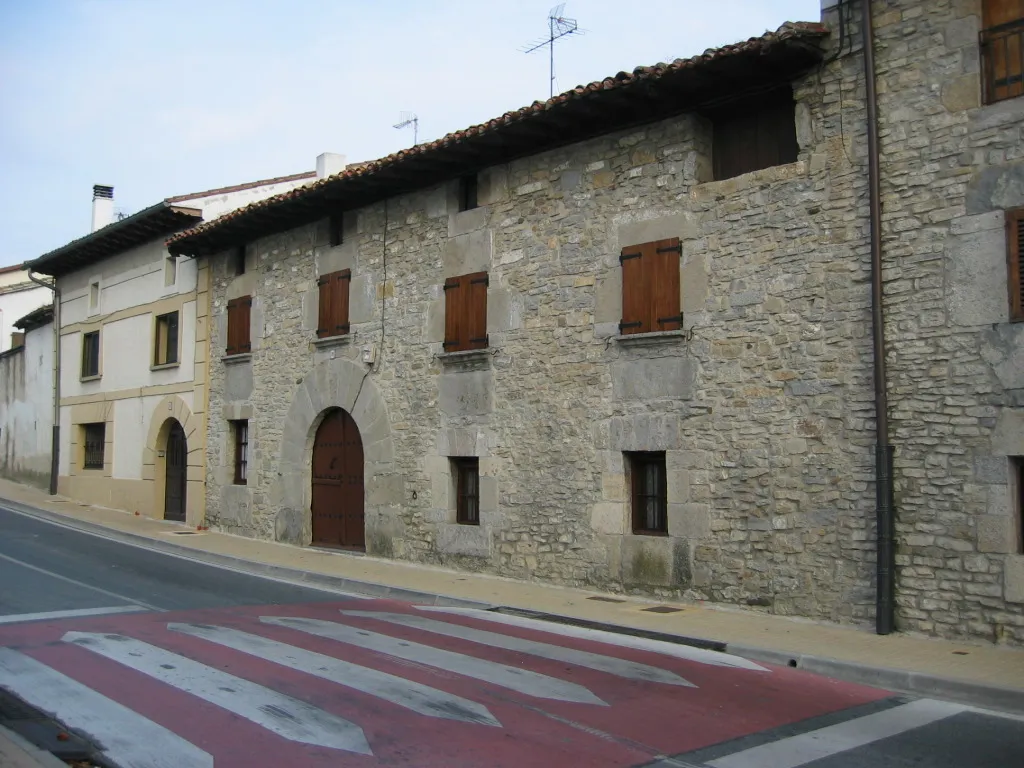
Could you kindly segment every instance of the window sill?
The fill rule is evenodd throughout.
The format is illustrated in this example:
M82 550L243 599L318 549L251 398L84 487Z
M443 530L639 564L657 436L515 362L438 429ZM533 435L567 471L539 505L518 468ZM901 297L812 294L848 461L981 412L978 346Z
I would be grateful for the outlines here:
M180 362L174 362L172 363L168 363L152 365L150 366L150 370L153 371L172 369L180 367Z
M315 348L319 350L340 346L348 345L352 343L352 332L335 336L317 338L312 341Z
M95 374L97 375L86 376L80 377L80 382L86 382L97 381L102 378L102 374Z
M467 350L452 352L443 352L436 355L436 358L444 365L485 361L490 359L492 355L496 353L496 349L491 347L481 349Z
M221 358L223 363L226 365L235 365L250 362L252 358L252 352L247 353L241 353L225 356Z
M632 530L632 534L636 536L666 537L669 535L667 531Z
M634 345L639 346L666 344L675 344L686 339L687 335L687 331L680 329L679 330L648 332L650 333L624 334L613 336L613 340L620 344L630 346Z

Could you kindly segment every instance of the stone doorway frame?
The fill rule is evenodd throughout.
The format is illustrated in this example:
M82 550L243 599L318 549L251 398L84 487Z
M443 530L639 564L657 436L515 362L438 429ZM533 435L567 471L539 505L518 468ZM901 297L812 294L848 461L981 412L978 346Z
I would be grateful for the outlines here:
M152 510L163 519L166 484L166 448L171 425L175 421L180 424L185 434L187 448L185 524L191 526L201 524L204 516L205 486L205 449L200 438L202 434L200 417L193 413L185 401L179 395L167 395L158 403L153 412L143 454L142 479L153 482Z

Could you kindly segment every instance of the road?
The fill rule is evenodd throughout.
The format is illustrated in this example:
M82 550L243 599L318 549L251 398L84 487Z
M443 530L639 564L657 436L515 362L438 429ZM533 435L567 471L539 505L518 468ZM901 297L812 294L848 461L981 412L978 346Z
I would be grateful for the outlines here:
M410 766L418 768L476 766L657 766L661 768L907 768L1004 768L1024 764L1024 719L927 699L916 699L710 651L477 610L432 608L307 588L156 553L0 508L0 686L102 747L104 761L119 768Z

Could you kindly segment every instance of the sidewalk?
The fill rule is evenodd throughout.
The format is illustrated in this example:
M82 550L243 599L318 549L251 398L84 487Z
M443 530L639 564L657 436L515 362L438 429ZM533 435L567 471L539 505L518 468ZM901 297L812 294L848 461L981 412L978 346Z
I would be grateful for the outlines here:
M344 590L423 602L482 604L522 610L717 643L720 649L762 661L792 666L838 678L921 695L945 697L971 704L1024 713L1024 650L903 635L877 636L871 631L701 604L667 603L676 612L658 613L649 610L666 602L507 579L402 562L298 547L206 531L183 536L184 526L83 504L0 478L0 503L65 524L214 564Z

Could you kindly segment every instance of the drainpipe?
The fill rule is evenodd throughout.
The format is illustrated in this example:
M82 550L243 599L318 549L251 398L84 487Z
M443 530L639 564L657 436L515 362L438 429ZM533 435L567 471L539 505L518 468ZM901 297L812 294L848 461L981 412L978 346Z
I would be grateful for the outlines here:
M894 516L895 512L893 481L893 448L889 441L886 360L883 296L879 144L873 30L871 0L862 0L862 26L864 38L864 60L867 106L867 126L869 169L872 320L876 426L876 487L877 561L876 634L887 635L894 631L895 599Z
M56 285L55 279L51 281L42 280L33 274L30 266L27 274L31 281L52 291L54 295L53 302L53 317L54 357L53 380L53 414L49 495L57 495L59 469L60 429L60 384L61 362L60 327L60 312L61 294Z

